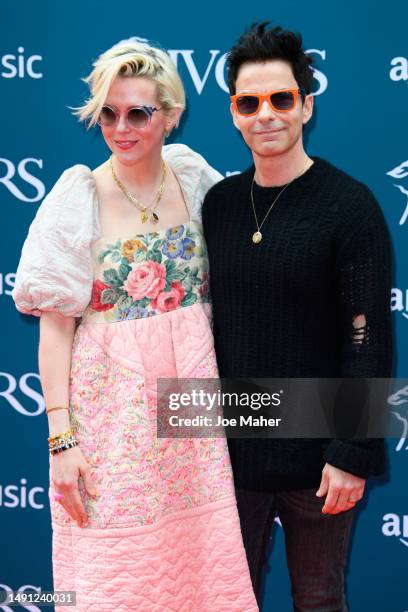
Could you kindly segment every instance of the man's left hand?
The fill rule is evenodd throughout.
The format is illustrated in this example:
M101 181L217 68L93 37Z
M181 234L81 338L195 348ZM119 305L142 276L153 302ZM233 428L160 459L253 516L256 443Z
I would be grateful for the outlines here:
M321 483L316 495L319 497L327 496L321 513L330 514L336 514L351 509L363 496L365 484L365 479L358 477L326 463L322 473Z

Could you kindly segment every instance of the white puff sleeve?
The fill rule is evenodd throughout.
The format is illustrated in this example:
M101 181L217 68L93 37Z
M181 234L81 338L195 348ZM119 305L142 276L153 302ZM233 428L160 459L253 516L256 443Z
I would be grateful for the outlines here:
M99 237L99 219L95 183L90 169L83 165L75 165L64 172L40 206L30 228L22 249L21 258L17 269L15 285L12 294L17 309L22 313L40 316L42 311L56 311L66 316L80 317L92 298L93 266L91 252L91 243Z
M174 171L179 181L188 206L191 218L196 221L201 222L201 210L204 198L208 190L216 183L223 179L223 176L216 170L200 155L187 146L182 144L171 144L163 147L163 158L170 166Z

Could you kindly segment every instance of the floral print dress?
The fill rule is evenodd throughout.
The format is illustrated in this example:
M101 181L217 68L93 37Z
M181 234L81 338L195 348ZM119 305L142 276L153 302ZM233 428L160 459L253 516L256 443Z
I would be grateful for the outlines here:
M198 223L188 222L161 232L153 232L127 239L118 239L110 244L106 239L98 241L94 250L94 256L97 263L98 277L94 281L90 306L86 314L90 321L101 320L108 322L142 318L172 311L182 306L190 306L198 302L209 303L208 265L201 227ZM97 314L103 312L103 318Z
M73 342L70 384L70 418L98 491L96 499L88 496L80 479L80 493L90 521L88 527L80 529L55 499L52 481L49 489L53 531L53 562L54 590L76 590L76 610L163 612L241 612L257 609L243 547L227 445L224 438L157 438L157 378L218 377L211 330L207 256L199 216L204 191L220 177L202 158L183 145L165 146L164 157L174 170L185 195L191 219L183 225L141 235L111 238L101 235L98 223L96 193L91 173L84 165L68 170L38 211L26 242L17 275L14 298L20 311L38 315L45 309L81 317ZM41 233L45 220L58 207L58 224L54 229L62 256L60 273L48 269L46 282L37 251L52 248ZM77 200L94 202L86 215L79 219ZM71 232L77 230L75 242L61 244L67 225ZM45 292L32 286L35 275L37 285L49 288L53 281L58 286ZM88 278L88 290L84 290L84 277Z

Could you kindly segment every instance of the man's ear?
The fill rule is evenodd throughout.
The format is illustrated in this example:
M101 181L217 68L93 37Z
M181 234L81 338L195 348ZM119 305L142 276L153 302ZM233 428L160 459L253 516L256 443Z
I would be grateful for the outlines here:
M303 124L305 125L311 118L313 113L314 103L314 96L310 94L308 95L307 95L303 103Z
M230 111L232 116L233 122L235 127L240 131L240 128L238 123L237 120L235 106L231 103L230 107Z

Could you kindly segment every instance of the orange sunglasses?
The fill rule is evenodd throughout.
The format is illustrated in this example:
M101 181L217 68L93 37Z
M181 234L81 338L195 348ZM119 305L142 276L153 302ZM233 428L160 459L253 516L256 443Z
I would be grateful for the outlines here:
M264 101L267 101L272 109L278 112L287 112L293 109L296 104L298 95L304 96L308 94L304 88L298 89L286 89L274 90L264 94L260 93L247 93L237 94L230 97L233 107L240 115L248 117L257 114Z

